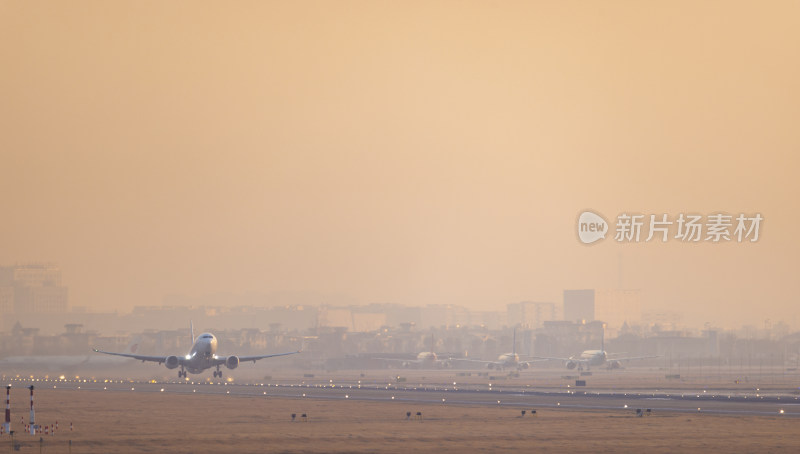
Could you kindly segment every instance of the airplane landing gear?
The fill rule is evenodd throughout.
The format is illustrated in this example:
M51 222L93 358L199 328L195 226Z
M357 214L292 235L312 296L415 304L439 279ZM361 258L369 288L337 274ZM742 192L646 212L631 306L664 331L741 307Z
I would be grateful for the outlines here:
M213 376L216 378L222 378L223 376L223 374L219 367L220 366L217 366L217 370L213 372Z
M187 376L187 372L183 369L178 372L178 377L181 378L186 378Z

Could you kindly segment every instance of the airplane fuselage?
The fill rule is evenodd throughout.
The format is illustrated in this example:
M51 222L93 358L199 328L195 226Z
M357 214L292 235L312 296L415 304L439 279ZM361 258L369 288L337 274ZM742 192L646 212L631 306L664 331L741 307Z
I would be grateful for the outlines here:
M510 367L516 367L519 363L519 355L515 353L503 353L498 358L498 363L500 363L501 367L505 368Z
M434 363L438 360L437 355L433 352L420 352L417 356L417 361L418 361L422 363Z
M181 365L189 372L193 374L198 374L217 365L216 361L216 354L218 343L217 339L213 334L207 333L202 333L195 341L190 351L183 360Z
M603 350L586 350L576 357L574 356L567 359L565 364L568 370L577 368L580 370L594 366L599 366L605 364L607 361L607 353Z
M607 355L605 351L601 350L587 350L582 352L578 359L582 361L589 366L597 366L601 365L605 363L607 359Z

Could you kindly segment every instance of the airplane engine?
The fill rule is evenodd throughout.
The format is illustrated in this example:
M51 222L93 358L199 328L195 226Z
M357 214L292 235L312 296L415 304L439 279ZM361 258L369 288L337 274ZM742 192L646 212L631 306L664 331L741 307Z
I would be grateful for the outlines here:
M570 370L572 370L576 368L577 366L577 362L573 361L567 361L566 364L566 368Z
M240 361L238 356L229 356L226 360L225 362L225 366L229 369L234 369L238 367L240 362Z
M621 368L621 363L618 361L609 361L608 364L608 368L611 369L617 369Z
M178 367L179 365L179 360L177 356L172 355L167 357L165 362L165 366L169 369L174 369Z

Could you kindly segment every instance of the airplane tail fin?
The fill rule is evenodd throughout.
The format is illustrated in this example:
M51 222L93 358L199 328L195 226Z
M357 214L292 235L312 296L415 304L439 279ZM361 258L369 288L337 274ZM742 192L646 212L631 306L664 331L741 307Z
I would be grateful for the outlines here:
M512 355L516 355L516 326L513 331L513 338L512 351Z
M193 345L195 340L193 325L193 321L190 321L190 330L191 340L190 345Z
M134 336L131 337L127 346L125 352L131 354L135 354L140 353L140 351L142 340L141 336Z
M605 324L602 324L601 329L601 351L605 352L604 341Z

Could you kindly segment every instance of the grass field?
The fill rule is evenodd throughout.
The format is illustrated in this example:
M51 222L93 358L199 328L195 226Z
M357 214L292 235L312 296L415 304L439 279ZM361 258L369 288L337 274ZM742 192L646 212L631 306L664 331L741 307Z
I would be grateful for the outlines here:
M72 439L71 453L149 452L199 453L316 452L381 452L400 453L423 452L517 452L523 450L549 452L800 452L799 420L793 418L666 413L638 418L631 411L601 412L547 409L522 416L519 409L388 402L339 401L222 395L108 392L42 389L37 391L37 422L45 426L59 422L59 431L53 436L15 435L22 452L39 452L39 439L43 438L42 453L67 453ZM20 416L28 417L27 400L23 389L17 389L14 396L12 428L20 431ZM1 445L11 446L9 436L3 435Z

